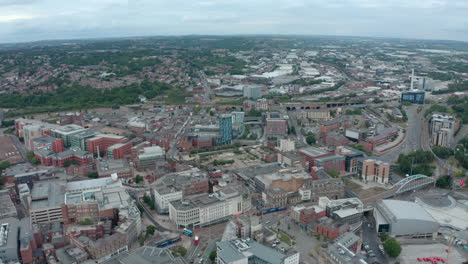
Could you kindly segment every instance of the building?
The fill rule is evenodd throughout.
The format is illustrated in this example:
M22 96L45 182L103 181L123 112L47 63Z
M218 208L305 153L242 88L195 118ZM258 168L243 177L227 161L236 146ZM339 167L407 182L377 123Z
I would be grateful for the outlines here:
M0 262L5 263L17 263L32 264L34 260L33 252L38 248L33 237L32 230L31 220L28 216L20 220L13 218L0 219Z
M0 190L0 219L15 217L17 217L17 210L12 200L12 192L9 191L11 190Z
M308 229L313 231L315 235L320 235L321 237L325 237L329 240L333 240L338 237L342 234L348 231L350 231L350 227L347 223L339 222L341 221L336 221L326 216L324 216L311 223L308 227Z
M243 132L244 126L244 118L245 114L244 112L240 112L234 111L235 112L231 112L232 116L232 130L238 135Z
M288 122L286 119L280 118L267 118L266 121L266 132L267 136L286 136L288 132Z
M328 110L297 110L296 112L296 116L298 119L302 119L321 120L330 120L331 118L330 111Z
M108 148L116 144L121 144L127 142L128 140L126 137L109 134L97 134L92 137L88 139L87 138L86 148L85 150L91 153L101 155L101 153L106 154L108 154Z
M366 156L367 155L363 152L347 146L339 146L335 149L335 153L341 155L345 157L345 171L349 173L357 173L359 169L359 164L360 158L362 158Z
M280 139L278 148L280 152L289 152L295 150L295 142L294 140L286 139Z
M344 197L345 191L345 184L340 179L331 177L322 169L315 167L313 167L311 171L311 177L313 180L306 183L299 188L298 192L300 196L302 201L318 202L320 197L327 197L331 199L339 199Z
M300 254L296 252L292 252L289 254L284 254L271 248L265 246L248 238L240 239L235 240L218 242L216 243L217 249L217 256L216 263L221 264L253 264L257 263L280 264L299 264Z
M190 197L190 199L184 199L169 202L169 217L177 226L202 226L227 220L233 215L235 215L243 213L243 200L241 194L233 188L227 188L212 194L204 194Z
M19 235L20 221L15 218L6 218L0 220L0 259L2 263L8 263L12 262L15 263L19 263L20 257L18 247Z
M459 120L450 115L443 113L433 113L430 122L431 143L436 146L447 147L451 147L454 143L454 134L458 131L460 124Z
M287 167L304 168L306 164L305 159L305 157L296 153L292 152L279 152L277 155L277 161L282 165Z
M161 147L157 146L153 146L151 147L146 147L142 149L138 152L137 161L137 166L138 170L153 169L157 168L156 167L157 162L165 159L165 152Z
M29 213L31 217L33 223L42 223L59 222L63 222L64 219L62 210L65 203L65 193L66 183L63 181L46 181L35 183L31 191L31 204L24 207L30 208Z
M309 169L315 165L313 165L315 160L316 159L322 157L333 155L333 152L330 152L326 150L314 147L309 147L305 148L302 148L297 151L298 154L302 155L306 158L306 162L310 163L309 164L308 167L310 168Z
M219 124L220 140L219 145L222 145L231 144L233 137L233 124L232 118L234 117L230 114L223 114L219 116Z
M271 173L264 173L254 176L253 180L255 188L259 191L264 192L269 189L279 188L287 192L297 192L300 187L309 182L313 180L309 173L305 172L303 168L282 168L278 170Z
M65 151L57 153L44 149L38 149L34 151L35 157L39 159L40 163L45 166L64 167L67 161L74 162L82 165L85 164L89 164L93 162L93 156L90 152L83 151L78 148L71 148Z
M197 194L206 194L209 190L209 181L206 174L195 168L190 170L168 174L165 175L157 180L151 185L152 195L154 199L156 208L161 213L168 213L169 202L183 199L184 197Z
M261 96L261 87L257 86L244 86L243 89L243 97L251 99L259 99Z
M106 261L102 262L102 264L151 264L155 263L168 264L184 264L187 262L183 258L179 256L177 257L173 255L170 249L163 249L150 246L142 246L131 252L126 251L119 254Z
M99 132L92 130L85 129L83 130L74 132L69 135L69 141L70 147L73 147L81 149L83 151L87 151L88 149L88 140L95 137Z
M364 264L369 263L365 261L366 257L360 254L362 244L360 237L355 234L351 232L347 232L336 238L334 242L323 246L320 251L319 258L319 263L324 264Z
M362 215L363 217L364 207L362 201L357 198L348 198L342 199L332 200L326 197L320 197L319 200L318 206L324 208L326 212L326 216L332 219L341 223L346 223L350 225L353 225L361 223Z
M323 168L325 171L329 172L334 171L338 173L339 175L343 175L345 172L345 157L341 155L337 154L331 154L333 155L329 155L321 157L315 158L311 164L312 166L317 167Z
M129 162L125 159L112 159L108 160L100 159L96 161L96 168L98 175L100 178L105 177L111 177L112 174L116 174L119 178L129 178L133 177L133 171L129 164Z
M268 111L269 109L269 105L268 100L264 98L259 98L261 99L257 99L255 103L255 107L257 110Z
M130 142L124 143L119 143L112 145L107 148L107 151L108 159L122 159L130 155L132 151L133 143L129 141Z
M412 236L431 237L437 234L440 226L438 222L420 205L416 203L406 201L394 200L382 200L377 203L374 212L374 216L376 223L375 229L376 227L377 232L381 232L385 231L392 236Z
M419 104L424 104L425 96L425 92L423 91L406 91L408 92L403 92L401 95L401 102L407 102Z
M42 149L50 151L57 153L62 152L64 151L63 142L61 139L59 139L52 137L37 137L39 138L35 138L32 140L33 144L31 150L37 150Z
M364 182L374 182L382 184L388 183L392 175L393 168L391 164L383 161L371 158L361 158L359 161L358 174Z

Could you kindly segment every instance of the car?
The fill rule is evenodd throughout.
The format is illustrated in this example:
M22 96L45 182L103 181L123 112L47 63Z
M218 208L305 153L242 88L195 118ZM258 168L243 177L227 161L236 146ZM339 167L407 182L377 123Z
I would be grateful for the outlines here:
M369 257L373 257L372 258L377 256L373 253L371 253L370 252Z

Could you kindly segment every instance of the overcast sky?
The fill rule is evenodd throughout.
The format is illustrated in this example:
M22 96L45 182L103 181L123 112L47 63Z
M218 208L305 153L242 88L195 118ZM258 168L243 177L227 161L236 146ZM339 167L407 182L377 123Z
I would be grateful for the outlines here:
M55 39L88 38L155 35L218 34L296 34L319 35L342 35L460 40L468 41L468 0L51 0L50 0L0 0L0 43Z

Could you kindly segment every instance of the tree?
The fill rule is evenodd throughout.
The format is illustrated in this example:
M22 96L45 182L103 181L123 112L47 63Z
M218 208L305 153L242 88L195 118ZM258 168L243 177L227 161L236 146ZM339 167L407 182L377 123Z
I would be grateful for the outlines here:
M212 262L215 261L215 260L217 256L217 252L218 251L215 250L211 251L211 252L209 256L209 258Z
M385 229L383 230L382 231L379 236L380 236L381 241L384 242L388 239L387 231Z
M135 183L137 184L143 181L143 177L139 175L136 175L135 179Z
M399 256L401 252L401 246L399 242L396 239L392 238L391 238L384 242L384 249L385 251L389 256L394 258Z
M311 133L307 135L306 140L307 144L311 145L316 143L316 139L314 134Z
M10 167L11 166L10 162L6 160L6 161L1 162L0 165L0 171L4 170Z
M290 133L294 135L296 135L296 130L295 126L292 126L290 130Z
M89 174L88 172L88 177L91 178L95 179L98 178L98 173L96 172L90 172Z
M151 225L148 225L146 231L147 235L151 236L154 235L156 229L155 226Z
M184 247L181 246L177 248L176 251L177 252L178 252L180 256L184 257L187 253L187 249Z
M74 160L66 160L64 163L64 167L69 167L71 165L79 165L80 163L78 161Z
M436 182L436 186L440 188L450 188L452 185L452 177L448 175L440 177L439 177Z

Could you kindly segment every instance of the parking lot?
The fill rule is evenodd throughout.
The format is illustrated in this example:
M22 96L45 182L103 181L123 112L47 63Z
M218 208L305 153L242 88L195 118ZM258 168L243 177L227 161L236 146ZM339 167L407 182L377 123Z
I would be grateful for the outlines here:
M408 264L419 263L418 258L432 258L436 257L443 258L446 263L455 263L460 264L467 260L457 251L461 249L452 248L447 262L447 257L448 253L445 251L448 247L442 244L431 244L427 245L402 245L402 250L401 255L398 257L398 261L402 264ZM440 260L438 263L442 263Z

